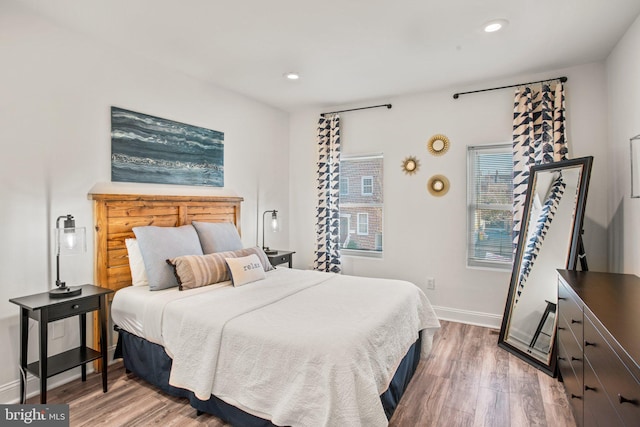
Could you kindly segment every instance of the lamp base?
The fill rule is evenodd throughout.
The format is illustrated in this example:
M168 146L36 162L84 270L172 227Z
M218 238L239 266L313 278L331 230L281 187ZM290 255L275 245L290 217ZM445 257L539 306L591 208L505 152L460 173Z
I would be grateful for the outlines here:
M278 253L278 250L275 249L271 249L267 247L262 250L268 255L274 255Z
M50 290L49 293L50 298L65 298L80 295L82 291L82 287L73 288L64 286L66 287L60 287Z

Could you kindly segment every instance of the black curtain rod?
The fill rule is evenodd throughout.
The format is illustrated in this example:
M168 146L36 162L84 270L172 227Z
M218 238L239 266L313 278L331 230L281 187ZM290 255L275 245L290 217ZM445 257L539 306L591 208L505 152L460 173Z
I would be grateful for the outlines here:
M538 81L525 83L516 84L498 87L478 90L458 93L455 93L453 96L454 99L458 99L460 95L471 94L476 93L496 90L509 88L521 86L526 85L541 83L547 82L555 80L558 80L564 83L569 79L565 76L555 78Z
M346 112L369 109L383 107L387 107L385 108L390 109L392 108L392 104L380 104L382 105L378 105L365 107L351 109L336 111L323 113L319 114L323 117L328 114L335 114L345 112Z

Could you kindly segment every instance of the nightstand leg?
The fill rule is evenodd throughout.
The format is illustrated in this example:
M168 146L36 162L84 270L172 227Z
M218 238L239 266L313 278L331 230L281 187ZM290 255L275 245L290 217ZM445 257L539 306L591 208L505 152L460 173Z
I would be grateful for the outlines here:
M27 374L26 370L27 364L28 342L28 334L29 330L28 327L29 319L28 314L28 310L22 307L21 310L20 333L21 340L20 351L20 365L22 369L20 376L20 401L22 404L26 403L26 392L25 394L26 386L25 379Z
M81 346L82 350L86 348L86 312L79 315L80 334ZM81 364L81 378L84 383L86 380L86 363Z
M107 319L106 296L102 295L100 299L100 349L102 356L102 372L103 392L106 393L107 391L107 367L108 369L107 360L108 347L107 342Z
M48 346L48 309L43 307L40 311L39 328L39 367L40 389L40 400L41 404L46 404L47 386L47 368Z

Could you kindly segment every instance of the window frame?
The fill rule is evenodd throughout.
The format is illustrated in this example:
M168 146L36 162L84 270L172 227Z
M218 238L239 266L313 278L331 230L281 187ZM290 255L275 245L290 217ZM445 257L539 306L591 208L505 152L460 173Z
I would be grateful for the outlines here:
M366 196L373 196L374 192L374 181L373 176L362 176L361 179L361 195ZM369 192L365 192L365 180L370 180L370 185L366 185L371 187L371 191Z
M347 177L340 177L339 180L339 195L342 196L348 196L349 194L349 178ZM347 183L346 184L343 188L343 183ZM342 190L344 189L345 191Z
M356 229L357 231L357 235L362 236L368 236L369 234L369 214L365 212L358 212L357 215L357 225ZM366 231L362 232L361 229L361 225L365 225L366 227ZM367 219L365 220L367 221L361 221L361 216Z
M467 146L467 216L466 220L467 224L466 231L467 239L466 252L466 263L468 268L476 268L506 271L512 270L513 266L513 251L512 258L509 262L497 260L486 260L478 259L472 256L475 251L474 235L476 231L475 224L475 211L482 209L486 209L506 211L513 211L513 203L509 204L501 204L495 203L481 204L477 203L477 194L475 185L477 181L474 161L478 152L488 153L492 151L508 153L512 155L512 145L508 143L472 146ZM513 171L510 178L513 182ZM513 224L509 229L513 230Z

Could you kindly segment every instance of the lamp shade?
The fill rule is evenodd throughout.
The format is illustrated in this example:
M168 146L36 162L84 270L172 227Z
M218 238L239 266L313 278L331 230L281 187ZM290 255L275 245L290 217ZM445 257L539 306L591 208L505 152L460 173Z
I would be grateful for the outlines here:
M56 234L57 246L59 255L77 255L86 252L86 227L75 227L73 228L56 228Z

